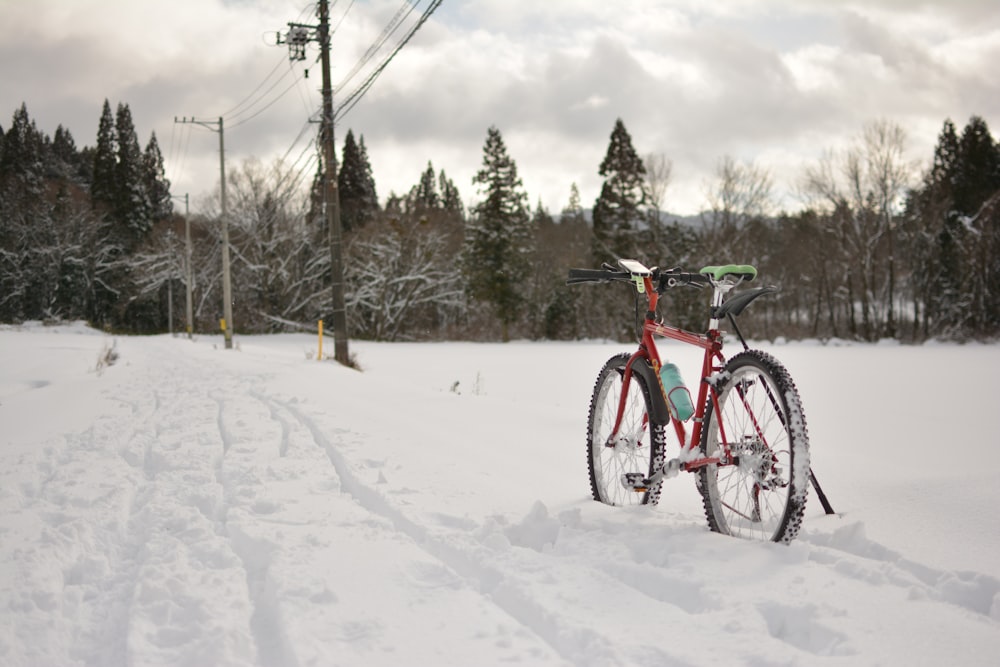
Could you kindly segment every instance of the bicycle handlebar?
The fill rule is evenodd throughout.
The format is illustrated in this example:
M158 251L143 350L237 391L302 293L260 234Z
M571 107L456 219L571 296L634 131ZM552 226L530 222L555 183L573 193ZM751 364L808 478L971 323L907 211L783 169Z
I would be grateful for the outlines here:
M666 289L680 285L686 285L700 287L711 284L710 276L697 273L684 272L675 268L670 270L652 269L650 276L658 293L663 293ZM586 283L631 282L632 278L628 271L614 268L607 264L601 269L584 269L570 268L566 284L570 285Z
M630 281L630 274L626 271L613 269L609 267L601 269L586 269L570 268L566 284L580 284L584 283L622 281Z

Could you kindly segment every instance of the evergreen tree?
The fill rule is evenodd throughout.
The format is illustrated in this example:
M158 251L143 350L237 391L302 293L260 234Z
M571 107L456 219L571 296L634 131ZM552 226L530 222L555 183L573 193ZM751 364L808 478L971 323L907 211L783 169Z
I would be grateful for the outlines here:
M163 158L156 137L155 132L153 132L143 154L144 187L149 199L151 216L153 222L161 221L171 216L173 212L173 203L170 192L170 181L166 178Z
M116 176L114 207L115 223L117 235L129 252L146 238L152 227L152 206L147 186L146 164L135 131L130 110L127 104L119 104L116 115L117 160L115 172Z
M109 210L114 206L117 194L116 180L117 174L117 143L114 120L109 102L105 99L100 119L96 145L93 158L93 166L91 186L91 198L93 207Z
M416 218L425 217L432 212L436 212L440 207L440 199L437 189L437 180L432 163L428 161L427 168L422 172L419 182L411 189L407 199L407 211Z
M631 138L620 117L616 122L611 135L607 152L600 166L599 173L604 179L600 195L595 204L593 212L593 255L598 263L615 259L639 256L639 244L640 224L646 217L643 207L647 200L645 166L633 146Z
M954 206L961 215L974 216L982 205L1000 186L1000 154L985 121L980 116L973 116L963 131L958 147L958 153L955 163L954 196Z
M484 148L483 166L473 179L484 199L473 208L471 218L467 225L463 262L467 291L473 299L487 302L493 306L495 316L501 323L503 340L509 340L511 325L517 322L524 300L524 286L531 248L532 239L529 216L526 205L527 198L517 173L516 164L508 154L499 130L495 126L489 128Z
M911 194L907 206L906 216L910 223L911 234L906 243L912 272L915 301L922 310L921 337L928 337L932 328L940 333L959 330L965 316L960 294L963 282L963 264L961 260L961 249L964 243L964 226L958 221L954 208L954 193L959 155L959 139L953 122L949 118L944 123L935 148L932 164L921 189Z
M324 189L325 185L324 180L325 176L323 164L323 156L321 153L317 159L317 169L310 188L309 202L310 204L307 216L308 221L312 224L317 235L326 233L327 226L324 207L325 197Z
M61 125L58 125L52 140L51 151L54 163L54 174L62 178L76 180L79 176L79 156L72 134Z
M338 176L338 184L342 230L348 232L357 229L374 219L378 212L378 204L373 177L362 135L359 145L355 140L352 130L348 130L343 148L342 163Z
M44 168L43 157L44 138L30 118L25 103L13 115L11 126L5 135L3 152L0 156L0 174L17 178L19 188L27 187L35 191L36 196L41 186Z
M569 202L562 212L560 217L561 222L585 222L585 218L584 211L581 204L581 198L577 184L574 181L571 185Z
M457 221L461 221L464 217L464 208L458 188L451 179L447 177L443 168L439 174L439 187L441 206L448 218Z
M0 319L11 321L41 317L47 300L46 255L51 245L51 222L45 197L43 155L45 139L28 115L26 104L22 105L14 114L10 128L5 134L3 150L0 154Z
M963 131L959 144L954 191L954 209L963 216L963 224L968 230L964 261L967 268L966 286L969 306L966 322L970 334L977 336L995 335L1000 324L1000 258L1000 215L998 215L997 194L1000 190L1000 150L991 135L986 123L981 117L973 116Z

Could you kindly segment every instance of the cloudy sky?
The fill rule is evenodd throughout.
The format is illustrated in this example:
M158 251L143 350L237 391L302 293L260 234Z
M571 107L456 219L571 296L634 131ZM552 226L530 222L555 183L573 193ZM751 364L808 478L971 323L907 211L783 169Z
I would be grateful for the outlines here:
M699 211L719 160L725 155L769 169L785 209L795 210L796 174L827 151L844 147L875 119L889 119L906 129L911 159L927 162L946 117L961 129L973 114L984 116L995 137L1000 133L1000 3L995 0L719 0L713 3L696 0L446 0L337 126L338 151L348 128L365 138L380 197L409 190L430 161L453 179L467 202L478 196L471 179L480 165L488 127L499 127L533 206L539 200L554 213L566 206L572 183L578 184L585 208L591 206L601 187L598 172L616 118L622 118L640 154L661 153L674 163L666 208L679 214ZM225 118L227 170L253 155L268 163L282 156L293 169L309 169L316 127L307 120L320 107L318 50L311 46L304 62L289 63L287 48L275 45L275 31L287 31L287 22L313 23L315 5L303 0L0 0L0 126L5 128L22 101L41 130L51 135L60 123L71 131L79 147L94 144L103 101L129 103L142 145L156 132L175 196L190 193L194 208L218 186L218 135L205 128L174 123L175 117ZM351 94L430 2L421 0L387 44L353 79L345 80L400 9L417 0L340 0L332 2L334 82L338 100Z

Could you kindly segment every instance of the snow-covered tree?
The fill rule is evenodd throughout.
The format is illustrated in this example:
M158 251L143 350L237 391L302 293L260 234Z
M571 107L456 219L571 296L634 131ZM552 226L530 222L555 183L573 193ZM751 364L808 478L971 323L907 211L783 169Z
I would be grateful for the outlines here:
M443 230L414 221L397 220L373 224L351 240L348 250L347 274L348 288L348 310L351 320L350 329L362 336L376 340L394 340L426 337L454 322L463 304L462 281L448 255L448 238Z

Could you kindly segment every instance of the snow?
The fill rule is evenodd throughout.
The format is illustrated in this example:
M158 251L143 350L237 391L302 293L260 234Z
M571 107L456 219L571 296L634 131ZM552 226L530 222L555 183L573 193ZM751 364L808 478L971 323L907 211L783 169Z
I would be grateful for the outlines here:
M1000 366L1000 345L761 345L788 366L802 397L812 448L812 467L839 514L827 517L811 492L802 531L790 546L746 542L708 532L692 474L666 481L659 507L613 508L590 501L584 444L588 398L602 362L628 346L607 343L387 344L351 342L363 373L314 359L317 340L310 336L236 337L237 350L224 350L220 338L116 338L117 363L96 369L113 338L81 326L0 328L0 665L610 665L996 665L1000 648L1000 467L995 372ZM666 343L660 350L690 378L698 373L697 351Z

